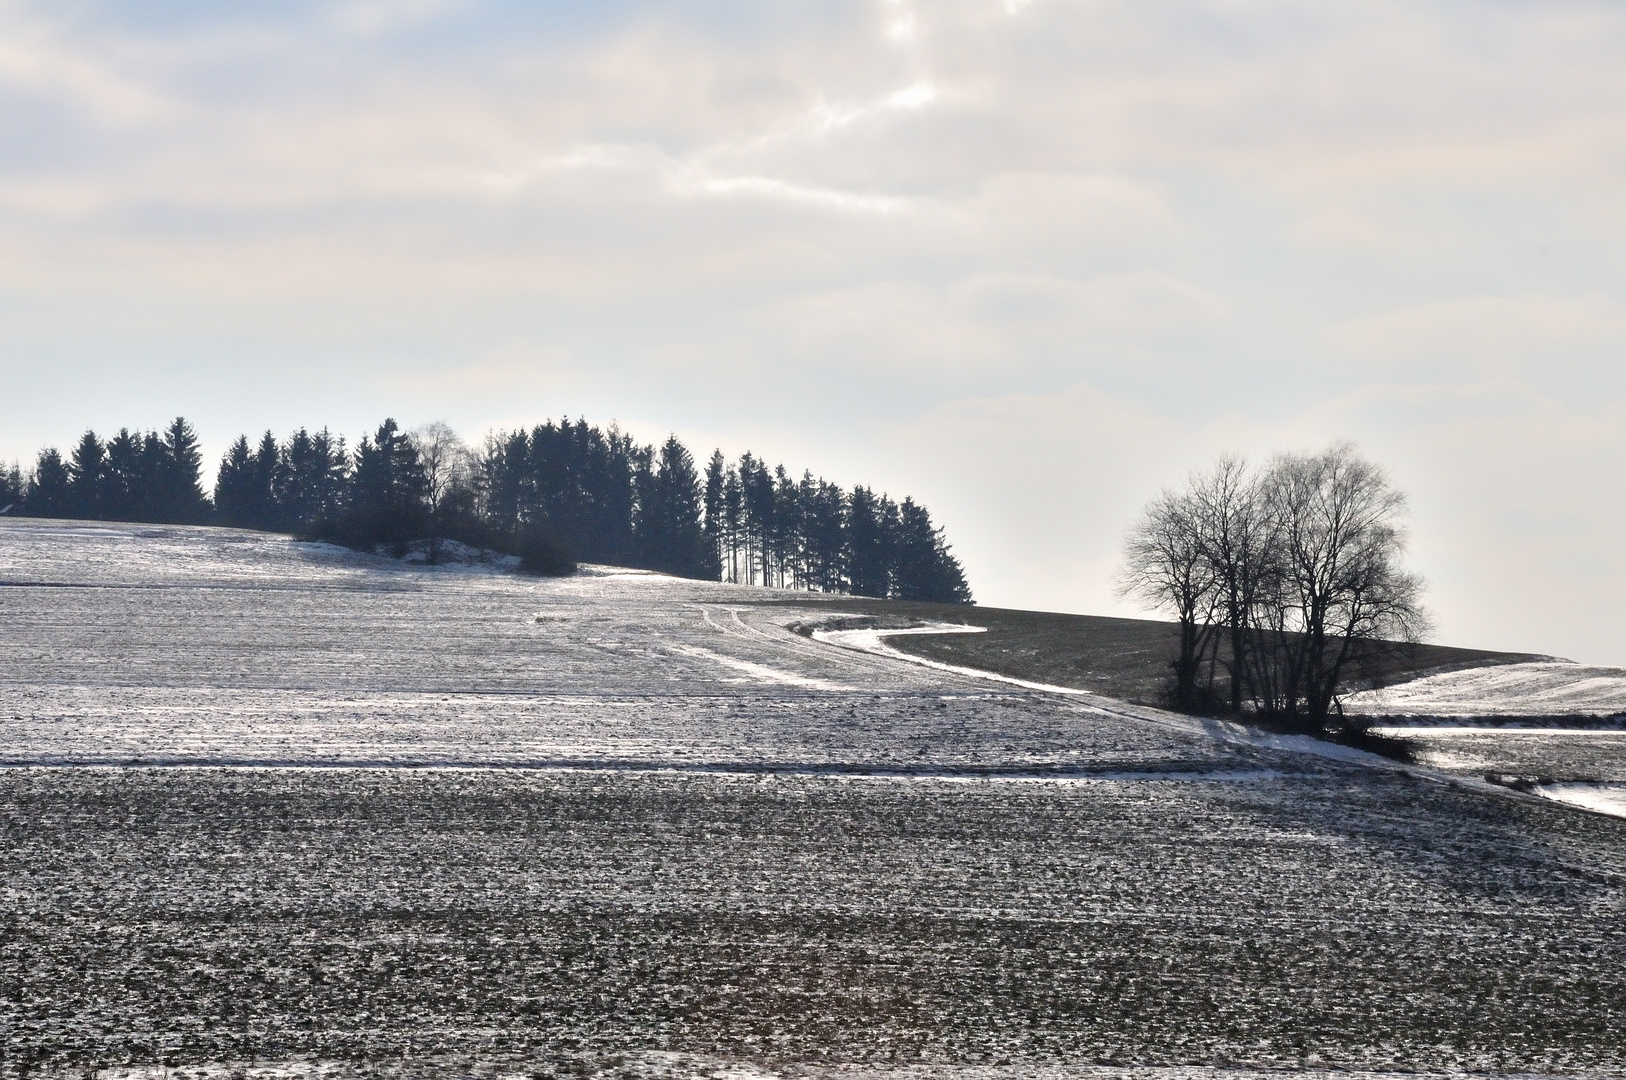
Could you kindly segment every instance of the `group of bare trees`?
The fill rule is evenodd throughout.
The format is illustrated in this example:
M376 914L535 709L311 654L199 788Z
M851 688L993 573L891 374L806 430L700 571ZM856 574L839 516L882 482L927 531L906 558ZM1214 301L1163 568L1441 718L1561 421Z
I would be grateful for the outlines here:
M1343 723L1337 697L1344 682L1377 658L1385 642L1418 641L1426 629L1421 578L1403 569L1405 497L1392 487L1386 474L1346 442L1314 455L1282 454L1257 470L1235 457L1222 457L1209 471L1193 475L1182 490L1166 490L1148 505L1127 537L1119 590L1175 617L1179 642L1173 666L1171 704L1187 711L1248 711L1286 728L1319 732L1332 720Z

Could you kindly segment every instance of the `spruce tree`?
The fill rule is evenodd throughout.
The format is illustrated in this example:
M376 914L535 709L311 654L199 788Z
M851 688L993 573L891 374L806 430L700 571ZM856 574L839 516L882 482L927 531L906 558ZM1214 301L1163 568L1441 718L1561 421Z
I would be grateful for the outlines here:
M772 570L775 560L774 544L777 501L773 477L763 461L747 453L741 459L740 470L745 506L746 529L749 545L754 548L754 563L747 582L768 586L772 584Z
M301 426L277 451L271 479L271 502L275 507L276 527L297 530L309 529L319 522L334 520L346 507L347 463L344 439L334 438L326 428L314 434ZM271 456L263 439L255 458L264 459Z
M422 527L427 514L427 484L414 446L409 438L402 434L393 418L387 418L370 441L365 436L357 447L350 487L350 505L366 512L394 516L407 533Z
M844 525L844 547L848 569L850 591L859 595L881 598L887 597L890 581L890 545L881 517L880 504L872 490L863 486L855 486L849 497Z
M312 458L309 478L312 520L334 517L346 508L350 479L350 456L343 436L334 437L326 427L312 437Z
M704 527L708 545L714 554L718 571L717 580L722 579L725 560L724 543L725 528L724 509L727 464L721 450L715 449L705 470L703 503L704 517Z
M49 447L40 451L32 475L27 483L24 495L24 510L28 515L38 517L72 517L73 501L69 470L56 447Z
M827 592L845 592L848 587L843 525L845 496L840 486L827 483L821 478L812 488L805 512L805 527L808 574L808 587Z
M13 514L20 511L24 488L24 482L19 465L15 461L9 466L0 468L0 514Z
M733 465L729 465L725 473L723 485L723 531L725 536L727 581L740 584L742 532L744 527L743 490L738 473Z
M75 517L87 519L101 519L104 515L104 496L106 485L107 464L104 446L94 432L87 429L74 449L68 466L71 514Z
M487 517L498 528L508 531L518 530L530 500L526 497L530 451L529 437L522 428L506 434L494 434L488 438L481 462L481 470Z
M288 528L303 529L321 516L315 495L317 471L325 468L325 463L318 463L314 443L307 429L302 426L291 435L281 449L272 481L273 497L283 521Z
M261 529L274 529L283 527L283 515L276 496L275 483L280 464L280 449L274 436L268 429L264 434L254 454L251 468L252 508L250 513L251 527Z
M641 562L647 568L687 577L716 578L716 561L710 553L701 515L702 487L689 451L673 434L661 447L649 470L642 473L642 485L636 538L639 545Z
M950 552L939 529L933 527L927 509L906 497L899 507L895 538L895 572L894 595L900 599L946 603L971 603L971 595L959 563Z
M236 527L252 527L254 503L253 488L253 454L246 436L239 436L224 455L217 470L214 492L214 503L219 520L226 525Z
M143 508L139 499L142 488L141 464L142 440L140 435L122 427L106 444L106 480L104 490L104 512L108 520L130 521L140 520Z
M806 509L800 488L782 464L773 469L773 512L770 519L771 548L775 575L774 584L780 587L805 587L805 571L804 548Z
M161 486L162 512L155 520L170 523L192 524L205 521L211 509L201 486L201 472L202 458L195 432L190 424L182 417L177 417L164 432L159 479Z
M142 437L136 472L136 483L133 499L136 520L154 522L167 521L169 503L167 453L164 442L156 431L148 430Z

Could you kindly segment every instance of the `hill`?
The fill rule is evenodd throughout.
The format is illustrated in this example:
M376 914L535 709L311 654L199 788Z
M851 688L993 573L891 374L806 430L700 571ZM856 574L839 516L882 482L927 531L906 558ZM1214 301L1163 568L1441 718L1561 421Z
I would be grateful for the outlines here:
M1174 624L1160 621L942 604L832 597L817 602L821 609L886 626L904 626L914 622L944 622L986 627L987 633L908 636L889 639L891 647L924 658L1033 681L1091 691L1135 703L1160 704L1176 642ZM1552 657L1426 644L1374 643L1382 648L1374 658L1379 681L1388 686L1444 671L1548 660ZM770 600L764 604L806 606L808 601Z

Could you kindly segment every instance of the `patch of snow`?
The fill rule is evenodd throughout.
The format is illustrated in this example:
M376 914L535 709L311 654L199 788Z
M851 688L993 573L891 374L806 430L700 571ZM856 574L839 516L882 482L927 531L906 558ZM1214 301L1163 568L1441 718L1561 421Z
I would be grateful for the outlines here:
M1544 797L1615 817L1626 817L1626 784L1555 783L1535 786L1534 790Z
M442 539L438 541L422 540L411 543L400 561L407 564L440 566L450 568L464 568L475 567L514 570L521 566L521 558L504 554L491 549L478 548L459 541Z
M828 691L845 691L851 688L818 678L799 675L743 659L722 655L698 646L673 644L667 647L672 652L687 656L703 658L769 683Z
M1345 711L1366 715L1426 716L1599 715L1626 712L1626 668L1588 666L1567 662L1532 662L1474 668L1429 676L1386 689L1359 692L1344 699Z
M1585 734L1620 738L1623 733L1620 728L1607 726L1593 727L1562 726L1558 724L1515 725L1505 724L1384 724L1372 726L1369 730L1375 734L1392 737L1427 740L1472 737L1504 737L1512 739L1550 739Z
M1099 696L1081 689L1031 681L974 668L950 664L902 652L887 645L884 639L893 636L932 634L983 633L988 628L951 623L929 623L923 626L903 629L814 630L811 635L814 640L846 648L901 660L932 669L983 680L998 682L1027 689L1070 696Z
M578 565L577 575L584 577L617 578L631 577L638 578L654 578L674 580L689 580L673 578L671 576L654 571L601 564L583 564Z

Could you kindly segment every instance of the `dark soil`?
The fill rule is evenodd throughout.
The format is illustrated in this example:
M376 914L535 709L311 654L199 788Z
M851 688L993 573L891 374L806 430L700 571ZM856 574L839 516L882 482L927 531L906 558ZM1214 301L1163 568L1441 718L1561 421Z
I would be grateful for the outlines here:
M985 634L900 636L889 641L890 646L921 657L1029 680L1096 692L1122 700L1151 705L1163 705L1177 638L1174 624L1159 621L844 597L778 603L805 607L812 603L834 615L848 615L848 625L866 625L855 617L870 616L869 625L892 626L924 621L960 623L988 628ZM1376 643L1382 647L1366 670L1386 686L1447 669L1542 660L1550 657L1422 644Z
M1532 800L1494 799L1397 774L1327 766L1324 775L1236 782L938 783L797 778L436 771L0 770L0 1076L147 1062L315 1060L384 1063L444 1055L536 1063L655 1050L757 1062L1135 1063L1576 1073L1624 1066L1626 823Z

